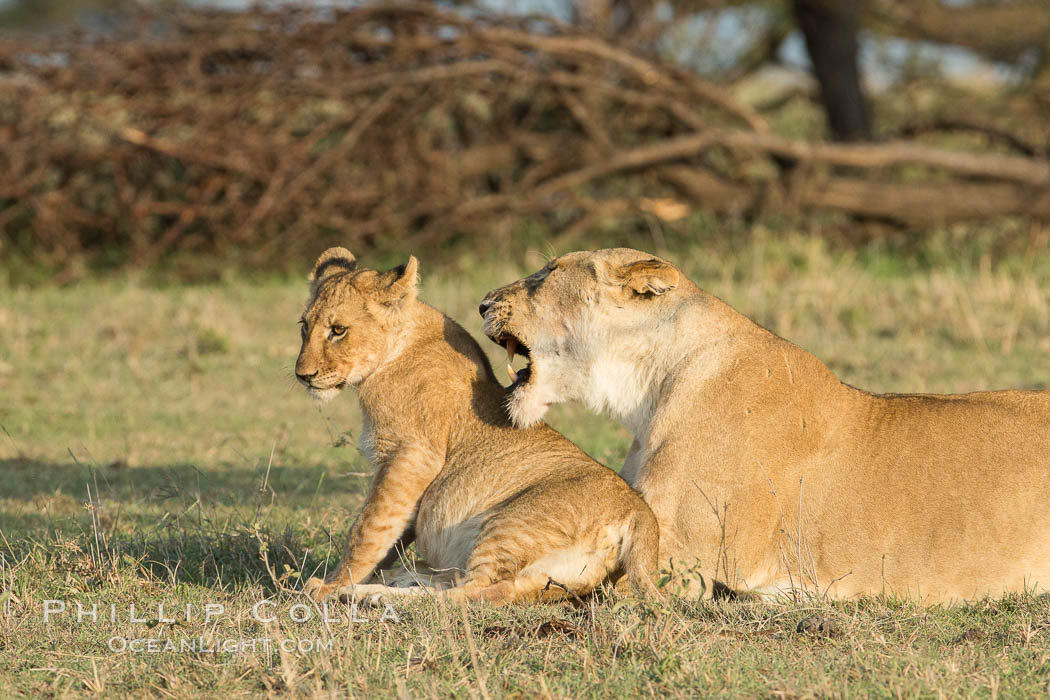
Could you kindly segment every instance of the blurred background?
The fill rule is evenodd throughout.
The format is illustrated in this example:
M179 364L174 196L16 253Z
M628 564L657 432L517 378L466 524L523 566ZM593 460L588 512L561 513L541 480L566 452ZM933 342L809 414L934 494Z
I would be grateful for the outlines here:
M913 245L948 229L992 252L1046 247L1050 206L1050 5L1043 0L490 0L430 4L213 0L0 0L0 250L11 282L71 281L94 272L145 270L182 279L215 279L235 260L260 271L299 268L331 242L391 255L421 246L448 258L481 245L520 252L531 246L586 247L627 232L643 232L654 240L740 239L757 224L813 231L835 244Z

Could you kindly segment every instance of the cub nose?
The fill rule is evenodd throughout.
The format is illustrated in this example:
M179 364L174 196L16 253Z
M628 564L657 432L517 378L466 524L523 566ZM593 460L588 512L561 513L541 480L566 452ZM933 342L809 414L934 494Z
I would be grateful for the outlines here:
M309 384L312 379L317 375L316 371L309 373L301 373L297 371L296 374L297 379L304 383Z
M487 298L482 301L478 308L479 314L484 317L486 313L493 304L493 300Z

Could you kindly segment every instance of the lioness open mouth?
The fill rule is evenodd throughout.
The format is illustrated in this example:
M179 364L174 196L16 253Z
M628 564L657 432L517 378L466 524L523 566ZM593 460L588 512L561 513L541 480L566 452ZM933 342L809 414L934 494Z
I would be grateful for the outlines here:
M527 383L532 376L531 357L529 349L522 341L512 334L503 333L492 340L505 348L507 353L507 372L512 383L509 388L513 390ZM529 361L528 365L520 370L514 370L512 365L514 358L518 353Z

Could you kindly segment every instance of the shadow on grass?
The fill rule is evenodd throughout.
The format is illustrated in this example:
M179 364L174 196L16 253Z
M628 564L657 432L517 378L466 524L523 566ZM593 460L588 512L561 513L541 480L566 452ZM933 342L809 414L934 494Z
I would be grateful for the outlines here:
M272 591L282 586L298 588L302 577L321 571L345 533L329 533L318 526L300 527L298 511L312 512L324 468L274 465L269 469L227 467L201 468L188 464L128 468L122 465L96 467L73 463L52 463L22 459L0 460L0 496L10 507L0 514L0 552L12 562L39 556L55 574L70 569L86 574L97 568L100 581L106 568L157 580L221 588L259 586ZM52 508L60 509L64 515L54 515Z
M128 555L138 563L142 575L169 583L183 583L213 588L261 587L270 593L282 588L299 589L306 578L323 569L330 548L327 538L313 546L311 538L291 527L276 529L247 527L239 531L217 532L186 530L160 537L124 540L111 543L112 549Z
M288 465L275 463L268 468L223 465L202 467L186 463L129 467L121 462L100 466L74 462L62 463L16 458L0 460L0 497L29 500L37 496L61 494L85 500L89 490L99 498L126 501L159 502L175 498L225 504L255 502L263 491L264 484L270 493L279 493L283 505L298 507L308 505L325 470L315 466Z
M230 591L259 587L268 593L291 589L298 590L306 578L323 573L330 552L327 539L311 548L311 538L292 529L243 528L226 532L199 530L166 531L143 537L120 536L98 542L89 533L76 536L59 533L45 539L14 538L0 545L0 555L13 564L32 560L34 570L49 578L60 579L70 574L98 589L107 588L116 579L144 579L170 586L181 584Z

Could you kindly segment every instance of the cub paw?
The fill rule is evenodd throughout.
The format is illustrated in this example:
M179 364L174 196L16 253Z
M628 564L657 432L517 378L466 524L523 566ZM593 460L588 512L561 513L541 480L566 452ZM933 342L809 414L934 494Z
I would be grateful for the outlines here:
M304 585L303 591L312 598L315 602L321 602L331 594L333 587L325 583L322 579L315 577L311 577Z

